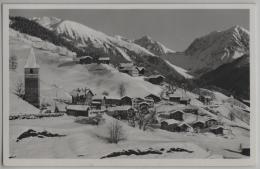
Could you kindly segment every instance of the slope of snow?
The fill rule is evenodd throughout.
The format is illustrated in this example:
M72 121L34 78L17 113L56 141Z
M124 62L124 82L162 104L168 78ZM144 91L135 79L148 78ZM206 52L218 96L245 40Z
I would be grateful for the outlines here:
M104 92L109 92L109 96L120 97L119 86L122 85L125 87L125 94L134 97L143 97L151 93L159 95L162 90L160 86L152 84L146 81L139 77L132 77L124 73L119 72L112 65L96 64L82 65L76 64L72 61L67 62L66 59L71 57L69 56L64 56L53 53L47 50L43 50L34 48L35 55L37 59L37 62L40 66L40 90L41 100L44 100L44 102L53 102L53 99L55 99L57 94L58 99L66 100L70 100L68 93L74 89L80 87L87 87L91 89L95 94L100 95ZM10 85L11 89L14 89L19 81L23 81L24 76L23 73L24 66L31 47L31 43L25 43L19 39L11 38L10 41L10 52L17 56L18 66L15 71L10 72Z
M37 114L41 111L24 100L20 98L11 92L10 93L10 115L18 115L33 114Z
M175 65L174 65L167 60L164 61L173 68L180 74L184 77L188 79L190 79L194 78L192 75L188 74L188 71L182 68Z
M124 58L128 61L132 61L130 57L121 49L117 47L116 48Z

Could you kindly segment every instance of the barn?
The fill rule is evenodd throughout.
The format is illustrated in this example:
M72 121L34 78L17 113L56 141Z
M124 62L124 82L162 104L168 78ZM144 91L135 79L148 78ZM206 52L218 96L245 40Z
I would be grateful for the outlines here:
M88 117L89 115L89 113L90 107L86 105L68 105L66 108L66 114L73 116L83 116Z

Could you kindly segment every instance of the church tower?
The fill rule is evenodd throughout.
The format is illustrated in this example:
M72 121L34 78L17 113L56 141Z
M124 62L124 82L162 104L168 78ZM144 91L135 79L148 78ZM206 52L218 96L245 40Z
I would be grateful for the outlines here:
M39 66L36 62L35 54L34 53L33 48L31 48L30 52L27 59L26 64L24 67L24 74L25 80L24 78L25 86L25 100L33 105L38 108L40 107L40 91L39 72Z

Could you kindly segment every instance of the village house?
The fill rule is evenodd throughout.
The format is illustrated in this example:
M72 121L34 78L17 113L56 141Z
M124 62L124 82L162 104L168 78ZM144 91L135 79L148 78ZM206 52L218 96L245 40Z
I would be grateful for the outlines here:
M68 105L66 108L66 113L67 115L76 116L83 116L88 117L89 115L89 113L90 107L86 105Z
M132 62L130 63L120 63L119 68L119 70L120 72L129 74L129 75L134 77L139 76L138 70L136 68L133 64Z
M132 101L132 106L136 109L138 109L139 108L141 103L146 103L150 109L151 108L154 107L154 100L151 98L143 98L137 97L139 98L133 98Z
M117 119L122 120L127 120L128 114L128 112L133 108L130 106L117 106L115 107L109 107L107 110L107 114Z
M216 119L212 118L209 119L205 121L205 126L208 127L212 127L218 125L218 121Z
M93 58L90 56L82 56L78 58L80 64L91 64L93 62Z
M175 119L176 120L183 121L184 119L183 115L184 117L184 112L180 110L176 110L174 111L170 111L169 116L170 119Z
M145 80L153 84L159 85L162 84L165 78L164 76L160 75L152 75L150 76L145 78Z
M123 105L132 105L132 98L128 96L125 96L121 98L120 104Z
M180 132L193 132L193 128L188 124L184 122L182 122L178 124L179 128L180 128Z
M177 94L174 93L169 95L169 100L173 102L178 102L179 103L182 96L180 94L176 93Z
M93 92L89 89L85 88L77 88L79 89L75 89L71 92L70 93L71 97L72 95L72 104L83 105L91 105L92 99L93 95L94 96Z
M193 122L192 121L191 126L192 126L194 130L199 131L200 131L200 130L205 128L205 122L203 121L197 120Z
M184 122L182 122L172 119L166 119L168 120L163 120L161 123L161 127L160 127L161 129L173 132L192 132L193 130L193 128L188 124Z
M179 121L172 119L169 119L161 121L161 128L160 126L161 129L170 131L175 132L179 129L178 128Z
M110 58L108 57L99 57L98 59L98 63L101 64L110 64Z
M96 101L92 100L91 105L91 109L96 109L100 110L102 105L102 101L100 100L101 101Z
M154 94L150 94L148 95L144 98L149 99L153 99L154 103L157 103L161 101L161 100L160 96L158 96Z
M105 97L102 99L104 99L104 103L106 107L108 107L119 106L121 102L121 99L116 97L107 96L103 96Z
M207 105L210 104L211 100L212 102L212 97L208 96L200 95L198 100Z
M190 104L191 99L187 97L182 97L181 99L180 97L180 102L178 103L186 105Z

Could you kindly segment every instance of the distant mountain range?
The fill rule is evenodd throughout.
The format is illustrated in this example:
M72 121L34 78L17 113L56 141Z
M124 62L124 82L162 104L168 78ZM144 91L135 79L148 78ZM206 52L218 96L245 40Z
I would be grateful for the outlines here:
M234 26L228 29L221 31L215 31L194 40L186 50L182 52L175 52L164 45L148 36L144 36L135 40L128 39L119 35L111 36L76 22L52 17L31 18L29 19L21 17L10 17L10 27L22 33L25 33L51 42L57 45L63 46L74 52L76 52L78 56L87 55L94 57L110 57L112 63L116 66L122 62L133 62L139 66L144 66L147 71L146 75L157 74L162 74L168 81L179 81L183 82L186 78L190 78L201 79L207 84L215 85L230 91L238 92L242 91L248 93L249 85L249 81L244 81L242 83L240 78L235 78L232 72L238 70L245 80L249 75L249 62L245 62L244 66L238 67L237 65L241 58L249 58L249 32L245 29L239 26ZM233 77L231 81L227 81L228 75Z

